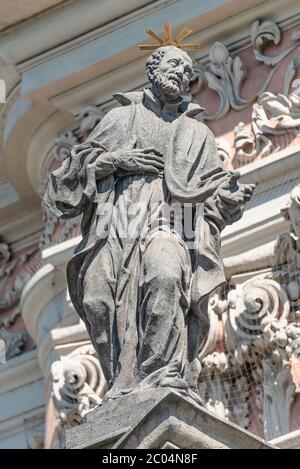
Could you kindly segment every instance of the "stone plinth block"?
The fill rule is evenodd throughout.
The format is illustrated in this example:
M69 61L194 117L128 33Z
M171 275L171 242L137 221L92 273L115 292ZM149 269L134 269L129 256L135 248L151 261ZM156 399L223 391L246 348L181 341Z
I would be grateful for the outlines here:
M132 394L116 400L105 402L99 407L87 415L81 425L67 431L66 436L66 442L67 448L77 449L90 448L135 449L164 449L168 448L179 449L261 449L276 448L264 440L221 418L201 407L192 400L166 388L146 391L140 394Z

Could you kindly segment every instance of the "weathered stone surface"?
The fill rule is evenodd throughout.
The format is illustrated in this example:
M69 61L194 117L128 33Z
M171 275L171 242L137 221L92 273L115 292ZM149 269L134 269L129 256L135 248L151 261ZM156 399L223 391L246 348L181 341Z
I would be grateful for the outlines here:
M204 330L202 299L225 281L220 252L220 234L223 228L241 218L245 204L252 196L253 186L238 184L239 175L225 170L216 146L214 138L208 127L193 118L202 110L199 106L186 100L184 96L193 74L193 61L185 52L175 47L166 46L155 50L146 63L146 69L152 88L145 91L114 95L121 105L106 114L84 143L75 146L61 166L52 172L45 196L45 204L57 217L70 218L83 214L82 225L83 238L68 266L67 273L70 296L78 313L84 321L98 355L107 384L108 396L121 399L122 395L158 387L179 389L187 395L196 394L199 371L198 349Z
M67 431L66 435L67 447L75 449L86 448L139 449L182 448L189 449L260 449L275 448L274 446L233 424L200 407L194 401L168 389L157 389L131 395L114 401L106 402L101 406L87 415L84 422L80 426Z

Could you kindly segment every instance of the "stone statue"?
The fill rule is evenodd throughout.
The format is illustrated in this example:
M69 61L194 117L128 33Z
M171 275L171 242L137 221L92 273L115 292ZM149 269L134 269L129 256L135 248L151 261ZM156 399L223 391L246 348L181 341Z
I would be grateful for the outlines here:
M70 218L82 214L82 239L68 265L67 276L70 295L78 314L84 321L99 358L107 383L107 399L155 387L169 387L197 399L197 381L199 374L198 351L200 342L205 332L205 307L208 294L225 281L222 263L219 253L221 229L241 218L245 203L251 198L254 185L243 185L238 182L239 174L225 171L212 134L208 127L195 119L201 108L183 98L193 74L193 61L185 51L177 47L168 45L157 48L146 61L146 70L151 86L142 92L119 93L114 95L119 105L107 113L85 142L75 146L62 165L51 174L44 200L47 207L59 217ZM189 240L184 230L178 229L187 206L191 215L187 225L193 233Z

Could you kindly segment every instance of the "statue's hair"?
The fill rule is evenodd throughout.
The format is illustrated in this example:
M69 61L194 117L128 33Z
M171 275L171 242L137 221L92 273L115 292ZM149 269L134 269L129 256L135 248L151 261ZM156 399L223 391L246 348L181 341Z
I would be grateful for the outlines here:
M170 48L177 49L176 46L163 46L156 49L155 49L151 55L150 55L146 61L146 72L149 80L152 84L155 74L155 72L159 65L161 60L166 53ZM192 61L192 60L188 55L186 52L180 51L185 55Z
M157 69L162 58L166 53L169 47L170 46L165 46L154 50L152 54L148 58L146 62L146 71L149 81L152 83L155 73L156 69Z

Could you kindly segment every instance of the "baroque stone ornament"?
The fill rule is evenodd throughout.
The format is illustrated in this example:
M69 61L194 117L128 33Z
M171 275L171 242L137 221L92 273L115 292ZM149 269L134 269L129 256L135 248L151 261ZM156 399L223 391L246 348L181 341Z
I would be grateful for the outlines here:
M59 361L54 362L51 367L51 392L54 404L58 414L58 426L63 429L70 428L78 424L85 415L96 406L100 404L106 389L106 382L98 360L97 360L95 351L92 346L88 345L77 348L74 352L62 357Z
M300 355L300 313L299 309L300 289L299 273L300 233L299 227L300 209L300 191L297 185L292 191L286 205L282 210L283 215L290 223L290 231L278 237L275 250L275 263L271 273L253 278L231 290L225 295L214 295L209 302L208 314L210 326L206 341L202 347L199 356L202 368L199 380L199 387L207 408L245 428L252 428L253 421L257 416L262 426L260 432L257 426L254 430L269 440L290 432L291 406L295 397L295 383L292 370L294 363L299 363Z
M255 58L259 61L267 65L275 65L280 62L287 53L285 50L283 54L272 56L268 56L264 54L265 47L272 42L274 45L278 45L281 40L281 32L278 26L275 22L271 21L262 21L257 20L252 23L250 30L251 41L253 46Z
M114 95L120 105L107 113L89 136L86 141L74 146L61 166L51 173L44 199L46 206L58 217L69 219L82 214L82 239L66 269L71 300L86 326L98 356L108 390L104 398L105 402L156 388L170 388L201 402L197 386L199 363L198 355L199 341L204 332L202 313L207 295L225 281L220 252L220 234L223 228L241 217L246 203L251 197L254 186L238 183L239 174L224 169L212 134L206 125L193 118L202 110L198 105L188 102L183 98L193 74L193 60L182 50L173 46L164 46L155 50L146 62L146 71L152 87L141 92L119 93ZM237 82L243 77L238 71Z
M238 110L245 108L254 100L241 98L241 87L247 75L247 68L239 56L233 57L222 43L216 42L212 47L209 55L210 59L209 68L205 69L201 67L197 67L197 71L196 78L199 77L197 92L204 86L209 86L207 87L214 91L219 95L220 103L219 111L212 113L204 110L201 117L205 120L211 120L218 119L225 116L231 108Z
M1 241L0 244L0 289L4 289L4 294L1 298L0 303L0 311L8 309L17 303L21 296L22 290L28 281L38 269L41 265L37 247L32 248L18 256L13 255L9 246L5 242Z
M223 162L225 167L228 165L231 159L231 149L229 144L225 137L220 137L216 139L216 141L217 149L222 162Z
M252 113L251 125L247 126L241 121L234 129L234 142L233 149L230 148L229 143L222 143L220 149L221 155L227 162L227 168L231 164L235 168L245 165L259 159L266 157L275 152L285 147L300 136L300 99L297 89L288 96L278 93L265 92L258 98L257 102L253 104ZM224 148L227 148L227 158ZM233 153L232 159L228 156ZM226 139L223 136L222 141Z
M199 387L207 408L245 428L249 427L254 414L250 415L251 401L255 395L256 412L263 425L263 436L268 440L289 432L290 406L294 397L295 389L290 369L292 360L299 352L300 324L291 321L289 301L283 288L274 279L254 278L235 290L230 291L226 300L221 300L216 296L211 299L209 308L210 328L207 341L200 353L202 369L200 376Z
M257 144L257 151L263 157L267 156L271 153L276 150L272 136L274 137L287 134L289 132L293 134L293 138L299 135L300 123L300 97L295 93L290 94L288 97L278 93L264 92L253 106L252 119L252 124Z
M270 56L265 53L267 46L271 45L280 46L281 38L282 35L279 27L274 21L262 21L258 20L253 22L250 28L250 38L255 58L258 62L262 62L269 67L269 71L264 82L254 95L247 97L242 97L242 88L248 74L247 66L239 55L233 55L224 44L217 42L213 44L209 52L208 63L204 64L198 61L195 66L195 72L192 82L191 93L193 97L207 88L217 93L220 101L218 111L202 110L201 117L204 121L210 121L222 118L227 115L230 110L240 110L246 108L262 96L267 89L270 83L272 78L284 59L299 46L300 35L299 30L294 31L292 35L292 44L281 52ZM284 88L284 94L288 95L291 83L296 73L296 69L300 62L299 54L289 63L286 73Z
M31 341L30 337L23 324L20 324L20 312L19 303L22 292L25 286L42 264L39 252L37 247L31 247L25 252L17 253L13 253L10 246L1 239L0 242L0 298L0 339L5 340L6 359L8 360L22 353L25 348L29 349ZM15 326L17 322L19 323L17 329Z
M235 151L234 164L238 166L244 165L250 163L256 159L257 155L255 135L253 133L251 129L247 128L243 122L241 122L234 128L234 143Z

